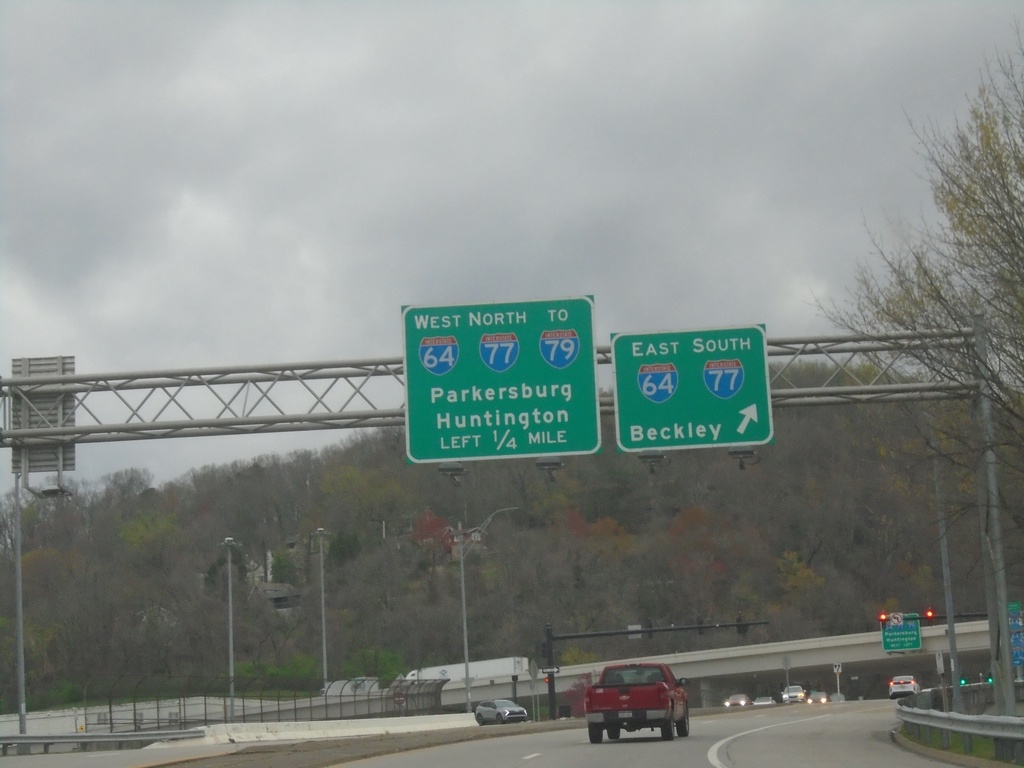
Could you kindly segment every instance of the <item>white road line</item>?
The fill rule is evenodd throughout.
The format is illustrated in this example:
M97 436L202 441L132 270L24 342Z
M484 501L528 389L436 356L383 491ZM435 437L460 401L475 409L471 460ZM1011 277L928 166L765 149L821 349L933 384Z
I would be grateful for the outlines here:
M818 715L813 717L773 724L756 728L736 734L723 739L714 744L708 751L707 756L708 762L715 768L730 768L718 758L718 753L720 749L733 740L748 735L773 728L805 722L830 716L828 715Z
M532 753L534 754L527 755L522 758L524 761L534 759L541 756L541 753Z

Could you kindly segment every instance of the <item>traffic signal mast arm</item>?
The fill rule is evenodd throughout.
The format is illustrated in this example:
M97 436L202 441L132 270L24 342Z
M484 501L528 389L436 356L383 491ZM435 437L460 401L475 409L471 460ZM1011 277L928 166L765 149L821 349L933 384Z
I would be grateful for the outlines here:
M913 613L904 613L900 614L903 618L917 619L930 625L936 622L945 622L947 619L947 614L938 613L932 609L925 609L921 614ZM988 618L987 612L956 612L953 617L954 621L984 620ZM878 613L878 620L880 624L885 624L890 621L893 615L900 612L883 612Z
M587 638L621 636L652 633L688 631L696 630L700 632L712 629L737 628L770 624L766 619L761 621L745 621L725 623L706 624L678 625L666 627L643 627L638 629L610 630L575 633L555 634L550 635L550 640L563 640Z

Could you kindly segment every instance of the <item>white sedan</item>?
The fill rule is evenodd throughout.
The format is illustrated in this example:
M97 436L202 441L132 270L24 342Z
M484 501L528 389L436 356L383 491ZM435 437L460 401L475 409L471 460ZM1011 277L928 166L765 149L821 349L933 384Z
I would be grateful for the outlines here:
M920 685L912 675L898 675L893 677L889 684L889 698L894 699L906 696L920 693L921 689Z

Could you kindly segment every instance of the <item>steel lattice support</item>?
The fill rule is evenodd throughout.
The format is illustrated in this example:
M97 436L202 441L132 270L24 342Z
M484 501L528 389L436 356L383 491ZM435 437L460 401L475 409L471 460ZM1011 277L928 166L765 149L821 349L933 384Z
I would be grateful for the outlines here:
M47 446L166 438L405 425L403 359L393 358L100 374L22 372L0 381L0 403L3 409L3 430L0 445L20 449ZM897 334L875 337L782 338L768 340L772 407L969 398L978 394L976 381L935 381L915 362L914 353L926 348L967 349L971 343L970 332L950 332L927 334ZM597 363L611 364L611 347L597 348ZM814 361L819 380L807 382L808 369L797 364ZM613 397L606 393L601 399L602 413L613 414Z

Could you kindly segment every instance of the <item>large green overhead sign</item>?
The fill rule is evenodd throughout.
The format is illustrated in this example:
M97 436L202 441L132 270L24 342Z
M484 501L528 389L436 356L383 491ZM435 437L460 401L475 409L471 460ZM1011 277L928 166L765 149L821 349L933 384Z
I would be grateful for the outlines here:
M615 379L616 425L618 446L625 451L636 451L765 444L773 438L766 336L763 326L754 326L682 332L657 332L613 335L612 344Z
M413 306L404 308L407 456L413 462L594 453L600 448L599 410L594 333L594 304L590 297L557 300L433 307Z

